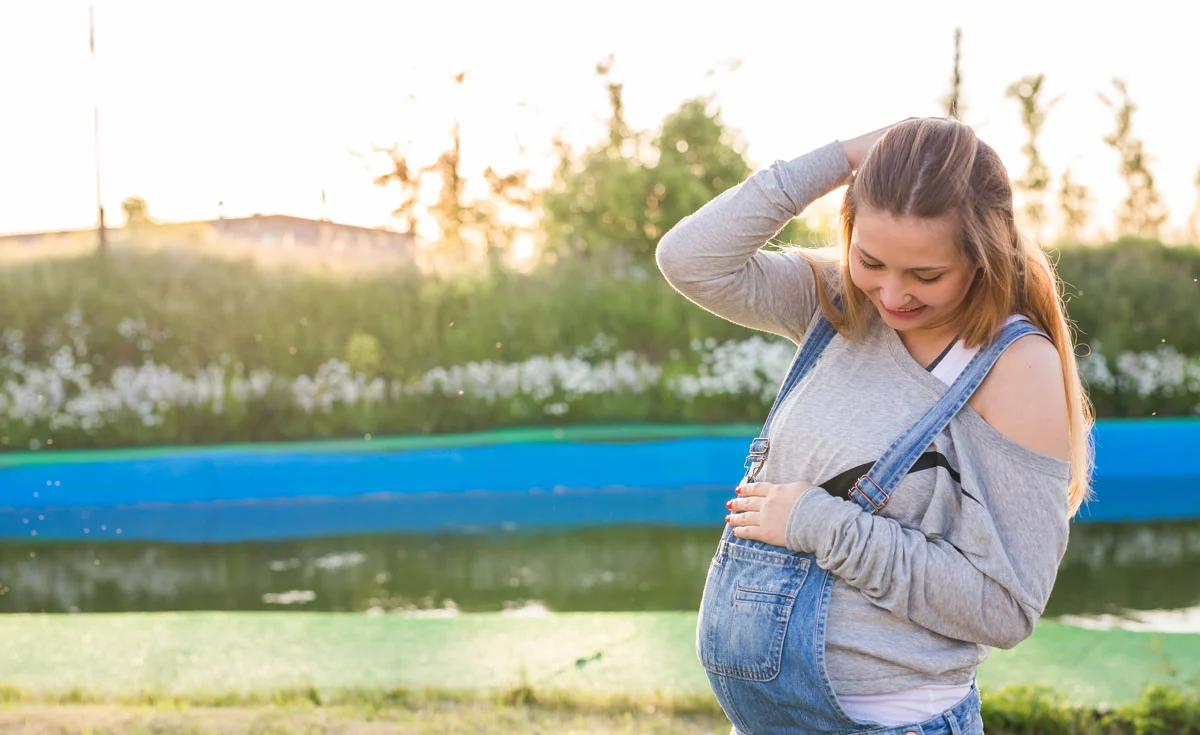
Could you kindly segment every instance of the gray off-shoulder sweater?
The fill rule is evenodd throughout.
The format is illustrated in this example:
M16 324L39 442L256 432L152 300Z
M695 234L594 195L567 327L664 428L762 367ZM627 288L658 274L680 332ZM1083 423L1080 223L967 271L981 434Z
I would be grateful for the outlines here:
M968 684L992 646L1010 648L1031 634L1050 594L1068 538L1068 463L1024 447L996 431L968 405L951 422L932 448L946 459L941 466L908 474L879 516L866 514L855 504L815 488L803 493L788 522L787 543L792 550L815 553L818 564L836 575L827 630L827 667L838 694L877 694L926 685ZM834 142L788 162L780 161L721 194L668 232L657 246L657 262L665 278L680 294L708 311L749 328L777 334L799 344L819 313L815 275L799 255L759 249L814 200L849 181L850 167L840 143ZM770 429L771 453L758 478L770 483L819 482L878 459L891 442L933 404L947 387L912 358L895 332L877 318L866 336L853 342L836 336L815 368L782 405Z

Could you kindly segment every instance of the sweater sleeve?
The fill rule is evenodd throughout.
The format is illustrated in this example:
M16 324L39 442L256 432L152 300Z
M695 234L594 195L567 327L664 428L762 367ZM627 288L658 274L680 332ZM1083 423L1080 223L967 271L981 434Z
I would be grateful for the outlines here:
M799 215L810 203L848 181L851 168L840 143L836 141L790 161L778 161L727 190L684 219L661 238L656 251L656 263L671 286L694 303L723 318L743 326L784 336L799 342L818 306L815 277L809 265L797 254L759 250L791 219Z
M1008 649L1030 636L1049 598L1068 538L1067 477L1058 460L1026 451L1033 459L1031 465L1000 453L973 464L973 474L963 473L964 486L971 485L970 497L963 497L961 517L944 536L927 537L919 530L902 526L896 519L866 513L857 503L827 494L819 488L810 488L797 501L788 520L786 543L791 550L814 553L817 563L863 593L872 603L902 618L948 638Z

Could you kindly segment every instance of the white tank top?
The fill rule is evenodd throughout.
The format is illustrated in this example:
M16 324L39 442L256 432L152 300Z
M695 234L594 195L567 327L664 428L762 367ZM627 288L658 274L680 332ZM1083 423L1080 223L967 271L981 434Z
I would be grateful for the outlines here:
M964 347L961 341L956 339L947 351L929 372L949 386L954 381L979 350L976 348L968 349ZM1019 321L1030 321L1026 316L1018 314L1009 316L1004 322L1004 326Z
M838 700L842 707L851 718L863 722L875 722L888 727L901 726L921 722L950 709L970 693L971 684L961 685L928 685L889 693L868 695L839 695Z
M920 722L950 709L970 693L971 684L959 685L929 685L888 693L865 695L838 695L838 700L844 710L855 720L866 722L876 722L889 727L900 726ZM949 386L954 382L977 352L978 348L966 349L961 341L956 339L929 372ZM1005 325L1018 321L1030 321L1023 315L1012 315L1006 319Z

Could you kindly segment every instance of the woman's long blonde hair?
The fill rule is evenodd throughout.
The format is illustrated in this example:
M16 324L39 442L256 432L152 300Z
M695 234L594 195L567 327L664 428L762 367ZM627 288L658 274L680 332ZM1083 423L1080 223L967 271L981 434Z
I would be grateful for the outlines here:
M1008 173L994 149L978 139L973 130L960 122L940 118L909 119L888 129L870 150L846 190L841 208L840 285L842 309L838 308L825 288L818 290L823 312L840 332L851 339L861 334L875 310L864 293L854 285L849 272L849 248L859 206L898 217L936 218L952 216L960 223L959 247L981 271L951 319L961 325L960 336L969 348L987 343L1010 314L1024 314L1053 340L1061 359L1069 413L1071 479L1069 489L1069 508L1073 515L1089 495L1093 458L1091 434L1094 417L1077 369L1073 331L1066 317L1056 272L1043 250L1020 235L1015 225L1012 189ZM817 272L825 259L813 251L807 258Z

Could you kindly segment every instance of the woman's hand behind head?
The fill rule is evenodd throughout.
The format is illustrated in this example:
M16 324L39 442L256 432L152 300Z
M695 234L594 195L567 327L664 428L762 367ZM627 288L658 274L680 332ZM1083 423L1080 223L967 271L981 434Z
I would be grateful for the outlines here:
M862 162L873 145L886 131L898 123L892 124L843 142L842 145L848 159L852 171L857 171ZM913 116L899 122L917 119Z

